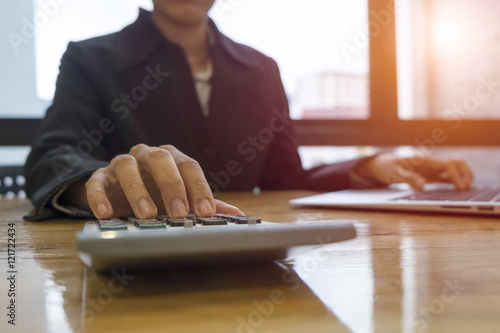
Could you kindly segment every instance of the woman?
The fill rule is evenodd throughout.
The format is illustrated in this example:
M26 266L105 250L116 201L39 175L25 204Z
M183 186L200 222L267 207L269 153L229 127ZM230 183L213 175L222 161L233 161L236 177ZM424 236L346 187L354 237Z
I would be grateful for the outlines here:
M359 186L381 186L394 182L407 182L419 190L427 182L439 180L451 182L461 189L469 188L473 175L464 161L430 159L404 159L383 155L319 167L307 171L302 169L288 112L288 106L277 66L273 60L250 48L232 41L219 32L207 14L215 0L153 0L154 6L152 13L142 10L137 21L117 33L76 43L70 43L62 60L53 104L49 109L26 165L27 180L26 191L38 210L30 219L44 219L62 212L77 217L95 216L102 219L133 214L141 218L151 218L164 213L176 218L184 217L190 212L200 216L210 216L217 212L241 214L241 210L213 198L213 193L222 190L251 190L256 186L266 189L306 189L330 191Z

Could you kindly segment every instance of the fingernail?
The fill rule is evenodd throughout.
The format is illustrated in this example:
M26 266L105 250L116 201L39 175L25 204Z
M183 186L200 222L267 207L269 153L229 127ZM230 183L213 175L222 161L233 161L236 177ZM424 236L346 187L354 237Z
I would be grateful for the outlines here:
M97 207L97 212L100 218L101 217L106 216L107 212L108 214L108 209L105 204L99 204Z
M147 199L141 199L139 202L139 210L142 216L142 217L151 215L154 209L153 208Z
M175 199L171 204L171 212L173 216L171 217L178 218L184 217L187 215L186 208L182 200L180 199Z
M202 216L208 216L212 215L213 209L208 199L202 199L199 204L198 210L199 208L199 214Z

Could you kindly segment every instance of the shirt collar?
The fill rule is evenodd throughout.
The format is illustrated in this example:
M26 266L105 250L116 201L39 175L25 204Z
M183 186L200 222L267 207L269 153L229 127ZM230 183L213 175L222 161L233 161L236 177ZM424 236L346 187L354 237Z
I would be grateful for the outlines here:
M147 62L150 57L161 48L169 44L176 45L166 39L153 23L151 13L144 9L140 8L138 17L136 21L122 30L121 39L121 63L118 69L120 71L125 71ZM210 19L209 23L210 33L209 37L211 47L218 48L235 60L241 64L247 66L259 66L258 57L255 57L255 51L249 52L250 48L234 42L219 31L215 23Z

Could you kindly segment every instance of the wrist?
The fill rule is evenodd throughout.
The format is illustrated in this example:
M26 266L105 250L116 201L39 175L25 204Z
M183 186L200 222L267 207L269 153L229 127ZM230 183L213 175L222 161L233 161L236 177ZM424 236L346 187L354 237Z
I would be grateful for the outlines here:
M351 177L362 184L366 184L367 187L381 187L387 185L380 181L376 176L376 162L380 155L375 155L366 158L362 160L355 165L351 171Z
M77 208L83 210L90 211L90 207L87 200L85 184L87 180L86 178L76 182L72 184L61 194L60 199L61 204Z

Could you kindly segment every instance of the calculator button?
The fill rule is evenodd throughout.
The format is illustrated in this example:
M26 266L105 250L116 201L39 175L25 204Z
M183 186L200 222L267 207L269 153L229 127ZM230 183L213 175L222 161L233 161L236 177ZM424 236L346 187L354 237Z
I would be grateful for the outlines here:
M228 221L232 223L235 223L237 219L240 216L236 215L231 215L227 216Z
M112 219L110 220L98 220L97 223L101 231L118 230L127 230L127 226L124 222L119 219Z
M211 218L198 218L197 221L203 225L227 225L228 223L227 219L223 218L213 217L209 217Z
M234 217L234 222L237 224L256 224L261 223L261 220L262 219L249 216L238 216Z
M180 218L182 219L167 219L167 223L172 227L182 227L187 225L185 224L188 224L192 226L194 226L194 222L190 219L184 218Z
M155 219L147 219L143 220L137 219L135 221L135 226L140 229L165 229L167 225L163 222L159 221Z

